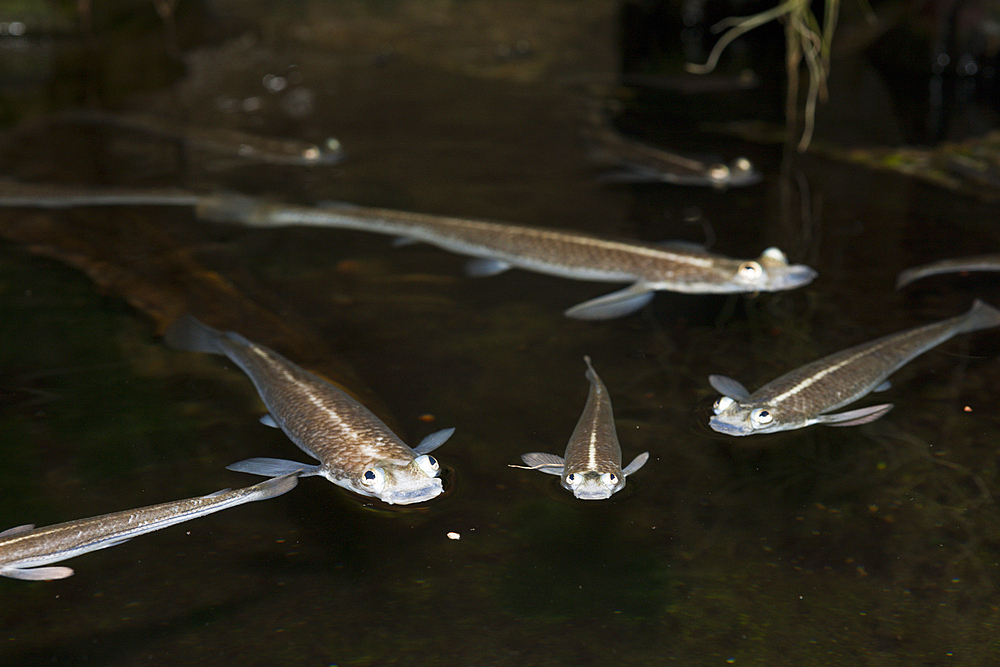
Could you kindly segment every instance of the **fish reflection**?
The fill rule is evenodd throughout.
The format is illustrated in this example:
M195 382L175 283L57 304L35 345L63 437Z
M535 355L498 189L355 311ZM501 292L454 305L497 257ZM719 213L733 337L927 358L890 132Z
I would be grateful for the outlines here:
M605 386L593 368L589 357L584 357L587 367L586 377L591 384L586 405L566 448L564 457L546 453L534 452L522 455L522 459L528 468L559 476L563 487L573 492L576 499L597 500L607 499L625 486L625 478L642 467L649 457L648 451L640 454L625 468L621 467L621 451L616 431L610 399Z
M339 388L296 365L270 349L254 343L234 332L221 332L185 315L167 329L163 337L173 348L225 355L249 376L269 411L261 421L267 425L281 428L300 449L322 462L316 465L271 458L251 458L228 466L229 470L273 477L296 471L302 476L321 475L336 484L364 496L374 497L390 504L412 504L432 499L443 492L438 461L428 454L452 436L453 428L441 430L428 436L414 449L403 443L381 420Z
M784 375L751 393L737 381L721 375L711 375L708 382L723 395L715 403L709 425L716 431L730 435L742 436L796 429L818 423L833 426L850 426L874 421L888 412L894 405L882 404L834 414L827 413L857 400L871 392L888 389L890 385L886 378L915 357L957 335L1000 325L1000 311L977 299L972 308L965 314L877 339L822 358Z
M337 164L344 159L345 153L340 141L334 138L328 138L320 145L287 138L269 137L227 128L212 128L173 122L149 116L124 114L117 114L81 110L62 113L58 118L63 121L104 125L182 142L187 147L260 162L282 165L316 166Z
M64 566L42 567L89 552L122 544L136 536L147 533L246 503L273 498L288 492L297 485L297 472L293 472L252 486L232 490L228 489L205 496L170 502L38 528L30 524L12 528L0 533L0 576L26 580L49 580L66 578L73 574L73 569Z

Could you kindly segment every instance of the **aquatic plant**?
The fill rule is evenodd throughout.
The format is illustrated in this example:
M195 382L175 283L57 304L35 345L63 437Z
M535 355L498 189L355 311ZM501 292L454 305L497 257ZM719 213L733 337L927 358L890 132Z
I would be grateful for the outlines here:
M816 105L821 96L825 99L827 92L826 85L832 40L839 13L840 0L826 0L822 26L812 11L808 0L787 0L768 10L746 17L730 17L712 26L712 32L726 31L717 42L703 65L688 63L686 69L693 73L709 73L715 68L722 53L730 43L745 33L773 20L785 21L787 86L786 107L786 122L790 128L795 125L798 117L799 79L798 72L803 58L808 69L809 81L804 108L802 133L798 145L799 151L805 151L812 138ZM871 9L866 7L867 12L871 17Z

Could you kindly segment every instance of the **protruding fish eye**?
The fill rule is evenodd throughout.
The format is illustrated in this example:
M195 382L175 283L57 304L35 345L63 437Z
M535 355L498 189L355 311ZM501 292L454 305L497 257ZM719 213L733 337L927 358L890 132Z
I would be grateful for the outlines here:
M311 161L315 161L319 159L321 155L321 152L318 146L310 145L301 152L301 156L304 160Z
M708 178L715 184L720 185L724 185L730 180L731 174L729 167L727 165L719 163L710 166L707 171Z
M361 484L370 489L377 491L381 490L385 484L385 473L379 468L372 468L365 471L361 477Z
M757 408L751 412L750 417L754 424L762 426L771 423L773 420L773 416L770 411L764 408Z
M574 473L570 473L566 478L566 482L572 486L577 484L580 480L580 476Z
M739 267L737 273L740 278L747 281L755 281L759 279L763 273L763 270L760 264L755 261L751 260L742 263Z
M609 472L602 474L601 479L603 484L607 487L612 487L618 485L618 477L616 474Z
M717 415L721 413L730 407L735 401L730 397L726 396L722 396L716 400L713 406L713 412Z
M330 137L325 140L326 150L333 152L340 151L342 147L341 143L338 139L333 137Z
M433 456L424 454L418 457L415 460L419 468L426 474L432 477L436 476L440 468L439 464Z
M739 173L747 173L753 170L753 166L750 160L745 157L737 157L732 163L733 167L732 171Z

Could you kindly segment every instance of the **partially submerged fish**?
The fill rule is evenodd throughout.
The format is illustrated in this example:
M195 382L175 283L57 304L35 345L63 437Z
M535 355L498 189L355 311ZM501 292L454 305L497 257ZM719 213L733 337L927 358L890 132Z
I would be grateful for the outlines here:
M371 496L390 504L412 504L432 499L443 492L439 464L429 453L445 442L454 431L453 427L428 435L414 450L403 443L381 420L339 388L296 365L270 349L254 343L234 332L221 332L187 315L170 326L164 334L165 340L174 348L225 355L250 377L270 413L260 420L267 425L281 428L299 448L322 463L316 466L279 459L252 458L227 466L229 470L274 477L296 470L302 476L321 475L333 483L365 496Z
M850 426L874 421L892 409L893 404L882 404L834 414L830 411L851 403L871 392L889 389L887 377L915 357L958 334L1000 326L1000 311L977 299L971 309L962 315L883 337L819 359L784 375L751 393L737 381L722 375L710 375L709 380L712 387L723 394L714 404L710 427L721 433L740 436L796 429L818 423L833 426Z
M634 313L649 302L657 290L691 293L751 293L794 289L812 281L817 273L805 265L789 265L786 256L777 248L768 248L755 260L740 260L713 254L687 243L658 244L610 239L585 233L354 206L343 206L322 208L271 204L238 195L206 196L196 208L196 214L205 219L262 227L301 225L353 229L393 235L409 241L423 241L456 253L478 257L468 265L469 274L477 276L495 275L513 267L561 277L604 282L632 282L629 287L582 303L567 310L565 315L580 319L607 319Z
M273 498L288 492L297 485L297 474L293 472L252 486L232 490L228 489L205 496L170 502L37 528L30 524L15 527L0 533L0 576L26 580L49 580L66 578L73 574L73 569L64 566L41 567L89 552L121 544L137 536L246 503Z
M576 498L587 500L607 499L625 486L625 478L642 467L648 459L648 452L641 453L625 469L621 467L621 451L615 427L611 403L605 386L592 367L589 357L584 357L588 369L586 375L591 384L586 405L566 448L564 457L541 452L525 453L521 458L528 468L559 476L563 487L573 492Z
M189 147L266 163L308 166L331 165L341 162L345 155L343 147L336 138L328 138L320 145L294 139L269 137L226 128L212 128L176 123L149 116L125 114L114 114L98 111L78 110L64 112L57 117L63 121L99 124L148 134L182 142Z
M957 273L979 271L1000 271L1000 255L995 254L991 255L982 255L956 259L947 259L903 270L898 276L896 286L899 290L914 281L930 276L946 273Z
M710 186L717 189L747 186L758 182L763 178L746 157L739 157L727 164L720 160L680 155L629 138L603 125L597 125L587 133L592 145L591 152L593 159L621 167L622 171L603 176L601 180L619 182L662 182L688 186Z

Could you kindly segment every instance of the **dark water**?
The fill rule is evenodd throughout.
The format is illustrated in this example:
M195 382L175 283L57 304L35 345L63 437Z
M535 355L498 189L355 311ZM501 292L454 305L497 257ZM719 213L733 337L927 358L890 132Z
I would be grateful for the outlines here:
M4 171L27 181L226 188L302 201L337 199L387 207L604 232L640 238L704 241L709 228L719 253L750 258L771 244L820 272L807 289L755 298L661 295L640 315L598 324L565 319L561 310L613 288L519 272L474 281L463 276L461 259L427 246L396 248L383 236L319 230L246 231L202 224L187 211L3 212L4 221L40 225L60 216L127 237L138 222L155 224L240 292L310 323L378 396L411 444L438 427L457 426L456 435L435 454L447 468L447 495L405 510L363 501L319 478L306 479L288 496L223 512L68 561L77 574L55 583L0 580L0 664L462 665L731 664L987 665L1000 654L1000 482L1000 414L993 396L1000 377L996 331L960 337L920 357L893 376L890 415L866 427L812 428L746 442L708 431L709 373L729 374L753 388L805 362L874 337L963 312L976 296L1000 305L1000 276L930 278L900 293L892 287L900 269L940 258L997 251L999 207L905 179L806 156L782 168L780 150L712 138L714 151L748 154L766 173L762 185L724 192L653 186L607 188L594 182L579 135L582 114L579 86L470 75L386 50L325 50L275 38L272 42L224 41L188 56L187 77L149 91L131 81L130 109L175 114L202 124L235 122L312 140L335 134L351 152L344 165L318 170L218 162L135 134L53 127L7 132ZM94 285L93 276L36 254L40 248L6 241L0 257L0 528L31 522L42 525L207 493L255 481L223 467L251 455L305 459L281 433L258 424L261 409L249 381L225 361L165 349L140 303ZM651 461L609 502L577 502L550 476L509 468L525 451L561 452L586 399L583 354L590 355L611 393L625 460L648 449ZM77 77L52 62L83 55L69 45L39 40L25 45L3 94L18 121L114 90L107 49L83 60L94 72ZM290 112L288 96L264 92L261 76L298 70L294 85L313 94L310 113ZM161 50L161 27L151 13L139 40ZM231 113L219 109L257 96L260 110ZM685 126L676 144L698 143ZM669 124L649 129L666 141Z

